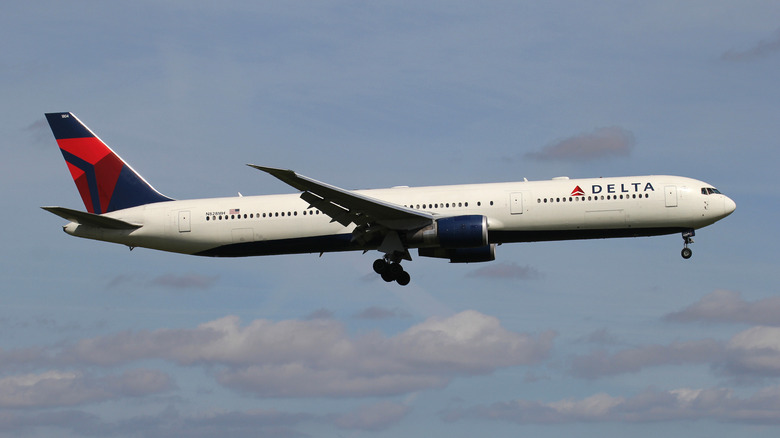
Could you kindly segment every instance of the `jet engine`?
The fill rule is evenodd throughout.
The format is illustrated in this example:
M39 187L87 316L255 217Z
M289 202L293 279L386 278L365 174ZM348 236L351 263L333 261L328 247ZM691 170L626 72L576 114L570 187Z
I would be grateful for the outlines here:
M465 215L441 218L437 220L430 226L407 235L407 243L419 246L419 255L425 257L448 258L453 263L462 263L491 261L495 259L495 245L490 245L488 239L488 232L487 217L480 215Z

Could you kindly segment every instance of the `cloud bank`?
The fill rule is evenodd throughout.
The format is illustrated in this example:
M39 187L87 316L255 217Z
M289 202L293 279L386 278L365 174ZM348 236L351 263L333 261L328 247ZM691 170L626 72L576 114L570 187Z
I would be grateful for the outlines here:
M229 316L205 323L193 329L163 329L152 331L126 332L83 340L64 348L51 361L59 363L100 366L116 366L147 359L160 359L187 366L200 365L209 368L221 385L262 397L353 396L381 396L402 394L423 389L445 387L454 377L487 374L499 368L537 363L546 358L552 347L555 332L545 332L537 336L517 333L504 329L496 318L473 311L465 311L446 318L430 318L390 338L377 332L355 337L347 333L343 324L331 319L288 320L277 322L256 319L243 327L238 317Z
M752 302L745 301L739 292L724 290L717 290L705 296L695 303L682 310L668 314L663 319L676 322L739 323L763 325L780 326L780 296L771 297Z
M776 52L780 52L780 30L777 30L770 39L763 39L750 48L745 50L741 50L731 49L725 52L721 56L721 60L732 62L742 62L751 61L769 56Z
M623 128L615 126L599 128L590 133L584 133L549 144L539 151L525 154L527 158L545 161L566 161L570 162L587 161L612 157L624 157L629 155L635 143L633 133Z
M709 419L720 422L748 422L766 424L780 424L780 387L774 386L759 391L747 398L740 398L730 389L719 388L705 389L682 388L665 391L648 389L632 397L611 396L605 393L596 394L583 399L565 399L552 402L517 400L443 411L440 416L447 421L455 421L468 418L508 421L520 424L549 424L595 422L622 422L629 423Z

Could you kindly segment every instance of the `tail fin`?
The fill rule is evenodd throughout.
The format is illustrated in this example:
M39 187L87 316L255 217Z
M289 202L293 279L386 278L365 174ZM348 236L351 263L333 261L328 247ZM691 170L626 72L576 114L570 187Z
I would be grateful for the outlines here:
M152 203L173 200L158 192L80 121L72 113L46 113L46 117L87 210L91 213L102 214L113 211Z

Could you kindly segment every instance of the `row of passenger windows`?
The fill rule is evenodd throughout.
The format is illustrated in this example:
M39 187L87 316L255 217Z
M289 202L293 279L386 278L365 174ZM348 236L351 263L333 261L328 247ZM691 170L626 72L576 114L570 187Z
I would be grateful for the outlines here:
M288 212L256 213L245 214L217 215L206 215L206 221L226 220L245 219L262 218L298 216L298 211ZM307 215L312 216L322 214L319 210L314 209L312 210L304 210L302 213L303 217Z
M456 203L455 202L451 203L444 203L422 204L412 204L404 205L404 207L416 209L427 209L450 208L461 208L470 206L468 202L460 202ZM490 200L489 205L493 207L494 202ZM477 201L477 206L481 206L481 202Z
M568 197L568 202L589 201L606 200L629 199L636 199L649 198L649 193L644 194L620 195L605 195L587 196L587 198L583 197L585 196ZM567 202L567 197L561 198L538 198L537 201L539 203L546 203Z
M288 212L256 213L245 214L217 215L206 215L206 221L245 219L262 218L298 216L298 211ZM404 205L403 207L419 209L457 208L469 207L469 202L462 202L456 203L452 203L415 204ZM305 210L300 213L304 216L312 216L322 214L319 210L313 209L311 210ZM493 206L494 202L490 200L489 205ZM477 201L477 206L481 206L481 202Z

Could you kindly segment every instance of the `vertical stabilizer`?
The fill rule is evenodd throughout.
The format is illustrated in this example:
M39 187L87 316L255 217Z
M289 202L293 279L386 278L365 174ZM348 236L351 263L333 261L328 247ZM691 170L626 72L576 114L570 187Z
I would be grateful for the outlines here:
M102 214L113 211L152 203L172 200L157 191L79 120L70 112L62 113L47 113L46 117L87 210L91 213Z

